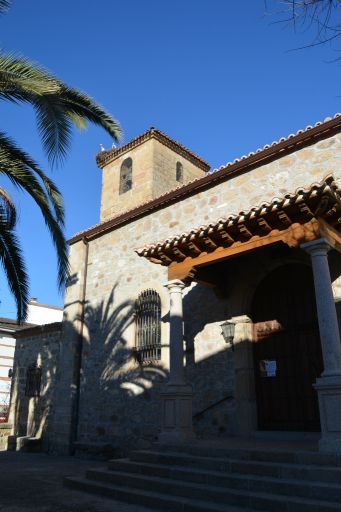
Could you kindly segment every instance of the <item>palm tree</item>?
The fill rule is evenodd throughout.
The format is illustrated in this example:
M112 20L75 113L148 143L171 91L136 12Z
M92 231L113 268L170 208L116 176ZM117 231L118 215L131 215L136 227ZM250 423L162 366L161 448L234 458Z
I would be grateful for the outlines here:
M0 52L0 99L18 103L30 103L35 110L38 128L44 149L51 164L54 165L64 160L69 146L72 127L84 128L88 121L103 127L117 142L121 132L118 122L90 97L79 90L69 87L38 65L22 57L8 53ZM68 271L67 244L63 233L64 219L64 211L62 197L57 187L40 168L37 163L10 138L0 130L0 172L9 178L13 184L30 195L40 209L56 249L58 262L58 284L61 289L65 283ZM15 233L16 215L15 206L6 191L0 187L0 260L16 302L18 323L24 321L27 315L28 295L28 278L19 243ZM0 13L8 8L10 1L0 0Z

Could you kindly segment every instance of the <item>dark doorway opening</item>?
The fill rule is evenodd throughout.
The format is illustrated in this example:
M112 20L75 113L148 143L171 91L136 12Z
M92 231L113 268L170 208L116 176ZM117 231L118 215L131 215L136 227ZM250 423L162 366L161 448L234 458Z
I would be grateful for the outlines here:
M254 323L254 361L258 419L258 428L262 430L307 431L320 431L320 423L317 393L312 386L323 370L323 364L317 319L312 271L309 267L302 264L287 264L271 272L258 286L252 304L252 319Z

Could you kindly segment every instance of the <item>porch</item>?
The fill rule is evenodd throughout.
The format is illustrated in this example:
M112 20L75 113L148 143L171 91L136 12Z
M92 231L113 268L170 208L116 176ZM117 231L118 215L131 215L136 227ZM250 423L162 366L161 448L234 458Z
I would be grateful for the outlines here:
M136 252L152 262L168 266L170 302L170 377L163 394L162 430L160 443L188 443L193 441L192 414L193 393L191 385L185 380L183 332L183 289L193 281L205 284L231 300L232 315L226 319L232 328L225 339L236 350L236 394L238 423L241 435L249 435L255 443L253 434L259 430L284 430L319 431L321 427L320 451L341 453L341 349L338 323L332 289L332 280L341 275L340 252L341 245L340 226L341 205L338 187L331 176L323 182L252 209L156 244L143 248ZM303 333L301 324L311 326ZM301 422L302 410L306 411ZM297 357L292 357L295 348Z

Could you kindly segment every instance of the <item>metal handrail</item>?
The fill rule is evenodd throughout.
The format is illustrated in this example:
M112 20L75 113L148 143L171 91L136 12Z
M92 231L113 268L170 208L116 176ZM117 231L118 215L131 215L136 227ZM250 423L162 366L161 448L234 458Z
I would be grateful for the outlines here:
M225 401L228 400L234 399L234 396L230 395L228 395L224 397L216 402L213 403L208 406L201 411L194 414L193 415L193 419L203 415L204 413Z

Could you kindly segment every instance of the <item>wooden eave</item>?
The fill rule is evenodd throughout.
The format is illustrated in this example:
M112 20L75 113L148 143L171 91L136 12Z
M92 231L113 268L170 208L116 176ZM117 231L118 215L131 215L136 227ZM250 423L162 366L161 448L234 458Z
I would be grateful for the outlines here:
M234 255L263 246L281 241L292 247L297 247L302 243L324 235L338 249L341 245L341 207L340 190L331 175L325 181L313 185L308 189L299 189L293 194L287 194L282 198L263 203L258 207L252 208L248 211L222 218L217 221L155 244L144 247L135 251L139 256L147 258L151 262L169 267L169 278L173 279L177 278L182 279L194 276L195 272L198 267L222 260Z

